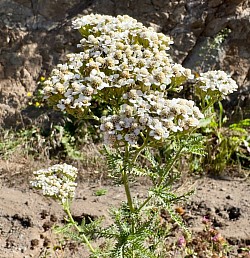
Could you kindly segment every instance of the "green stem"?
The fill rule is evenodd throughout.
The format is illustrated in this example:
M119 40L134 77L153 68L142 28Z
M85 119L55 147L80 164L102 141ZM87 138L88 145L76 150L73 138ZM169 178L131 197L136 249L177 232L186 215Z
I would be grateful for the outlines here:
M168 166L164 174L160 176L160 179L158 183L157 182L157 187L159 187L162 183L164 181L165 177L169 172L172 168L177 159L178 159L179 155L184 147L185 146L181 146L176 154L174 158ZM151 200L152 196L149 196L140 206L138 209L138 212Z
M214 107L215 101L211 101L210 104L207 100L207 105L205 105L203 106L201 112L202 110L202 112L206 117L206 112L209 111L209 110L212 106L214 109L213 105ZM210 112L211 114L211 109Z
M151 200L152 196L148 196L150 197L146 197L148 198L142 203L138 209L138 212Z
M131 166L130 167L129 152L129 146L130 145L126 144L125 149L125 160L124 158L125 163L122 170L122 178L124 186L127 199L127 202L131 213L133 214L135 211L131 194L129 185L129 181L127 171ZM134 218L135 217L131 216L131 231L134 235L135 231L135 223ZM132 257L130 258L134 258L134 250L132 250Z
M172 160L170 164L168 165L166 170L163 174L163 175L160 176L160 179L157 185L159 187L162 183L164 180L166 176L172 168L176 161L178 159L181 152L184 147L184 145L182 145L179 149L175 155L175 156Z
M133 201L132 203L132 198L129 185L127 173L125 170L122 173L122 177L124 186L127 199L128 205L130 209L131 212L134 212Z
M96 252L85 235L84 232L83 234L81 229L74 220L71 214L68 203L64 206L64 210L68 216L70 223L72 223L78 232L82 233L82 236L86 244L92 253L95 253Z
M137 151L135 153L134 157L131 162L132 165L135 163L139 155L142 151L147 145L148 143L149 133L147 133L146 138L145 138L143 143L141 147L137 149Z
M132 199L128 182L128 178L126 173L126 169L124 169L123 172L123 180L127 197L129 207L130 207L131 212L133 212L135 211L133 205ZM134 165L139 155L142 151L146 147L148 143L149 134L148 132L145 138L143 136L144 141L141 147L137 149L133 158L131 162L132 166ZM126 146L126 154L125 152L126 162L130 163L129 162L129 148L130 147ZM135 224L133 220L132 225L132 230L134 233L134 230Z
M134 212L134 210L132 198L130 190L128 177L127 173L127 169L129 166L129 148L128 144L126 144L125 149L125 164L122 170L122 178L124 186L127 199L128 204L131 212Z
M219 129L223 128L222 127L223 113L223 107L221 102L219 101L218 100L219 110Z

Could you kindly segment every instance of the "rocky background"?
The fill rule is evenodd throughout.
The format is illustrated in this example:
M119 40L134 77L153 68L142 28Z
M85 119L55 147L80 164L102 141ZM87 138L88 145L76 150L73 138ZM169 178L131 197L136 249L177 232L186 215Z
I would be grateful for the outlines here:
M16 127L28 121L24 111L28 103L27 93L36 91L37 82L41 76L47 76L53 67L59 62L63 61L66 53L75 51L80 37L77 31L71 29L71 21L77 16L92 13L96 13L112 15L127 14L148 25L153 26L157 30L173 37L175 44L171 50L175 60L187 67L198 70L203 69L222 69L232 75L240 86L240 91L232 96L229 106L237 106L237 118L246 118L250 116L250 0L181 0L175 1L155 0L30 0L0 0L0 126L5 128ZM221 45L219 50L214 52L212 58L206 56L212 41L224 28L231 31Z

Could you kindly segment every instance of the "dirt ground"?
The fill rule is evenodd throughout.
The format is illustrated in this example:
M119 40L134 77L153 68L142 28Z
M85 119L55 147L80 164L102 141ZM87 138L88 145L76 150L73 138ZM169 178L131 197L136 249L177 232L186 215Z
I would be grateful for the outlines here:
M77 258L88 257L84 247L70 242L62 241L62 236L53 233L52 228L55 223L59 223L63 221L64 214L61 208L56 202L41 195L41 192L31 189L29 185L32 175L30 171L34 165L26 162L21 162L17 163L4 160L0 162L0 258L57 257L72 257ZM205 178L191 179L187 184L189 189L195 189L195 192L184 206L186 220L190 228L194 231L202 230L202 220L205 216L211 220L214 225L234 248L236 250L228 257L243 257L236 252L239 246L250 246L250 178L226 178L222 180L203 177ZM89 180L86 174L78 184L75 200L72 207L74 217L81 219L89 216L94 218L104 216L107 223L111 223L109 216L108 209L113 206L117 206L122 200L125 200L124 189L119 186L113 186L105 180ZM144 182L136 183L132 186L133 195L142 198L146 196L148 185ZM106 189L106 194L97 197L96 192L101 189Z

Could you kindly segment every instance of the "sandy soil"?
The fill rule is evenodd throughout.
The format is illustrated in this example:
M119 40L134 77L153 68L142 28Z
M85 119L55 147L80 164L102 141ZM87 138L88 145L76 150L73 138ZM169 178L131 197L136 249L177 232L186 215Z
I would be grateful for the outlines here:
M53 233L52 228L55 223L62 223L64 215L60 206L53 200L43 197L40 192L30 188L28 183L32 176L24 173L26 164L7 164L6 161L0 161L0 178L1 182L0 195L0 258L56 257L88 257L83 246L79 246L67 241L62 242L62 236ZM235 247L235 251L228 257L241 257L237 252L238 245L250 246L250 182L249 178L244 180L241 178L229 178L226 180L221 180L209 178L200 178L190 184L190 188L196 188L195 193L183 208L185 211L185 220L193 231L197 231L202 230L202 220L204 216L210 219L225 238ZM75 200L72 207L74 217L79 219L90 216L94 218L101 216L105 217L106 223L111 223L108 212L108 208L115 206L125 199L123 187L113 186L104 181L92 182L82 179L78 186ZM148 185L143 182L133 185L133 195L139 198L145 197ZM107 189L106 195L98 196L95 195L96 191L102 189Z

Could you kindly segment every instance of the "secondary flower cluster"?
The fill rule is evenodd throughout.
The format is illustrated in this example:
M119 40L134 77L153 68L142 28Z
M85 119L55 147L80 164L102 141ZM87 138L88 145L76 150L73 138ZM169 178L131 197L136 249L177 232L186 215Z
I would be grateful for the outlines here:
M52 105L63 111L73 114L81 114L92 108L92 103L98 101L105 102L108 106L110 102L118 106L123 95L131 89L139 89L145 92L152 90L164 91L170 88L178 89L183 82L193 77L190 70L174 63L166 52L172 42L170 38L161 33L156 33L152 28L148 28L128 16L122 16L114 17L102 15L89 15L76 19L73 24L79 30L83 38L78 45L84 52L68 54L68 61L64 64L60 64L53 70L50 78L44 82L44 98L48 100Z
M31 181L31 185L35 188L42 189L43 195L52 197L60 201L62 204L73 199L75 194L75 189L77 185L75 182L77 175L77 168L70 165L64 164L57 164L47 169L42 169L34 172L35 177L36 177L34 181Z
M224 98L229 94L237 90L238 86L236 82L228 75L223 71L218 70L220 71L209 71L205 73L201 73L199 77L195 79L198 81L198 85L200 89L210 95L216 94Z
M168 137L171 132L187 130L191 127L196 127L199 123L199 119L204 117L199 108L195 106L193 101L179 98L167 99L163 92L156 91L152 91L148 93L144 93L140 90L130 90L129 92L123 95L124 100L126 103L121 106L120 114L102 117L101 122L101 129L104 133L104 139L107 144L118 144L128 143L136 146L140 137L145 138L147 137L148 141L163 140Z

